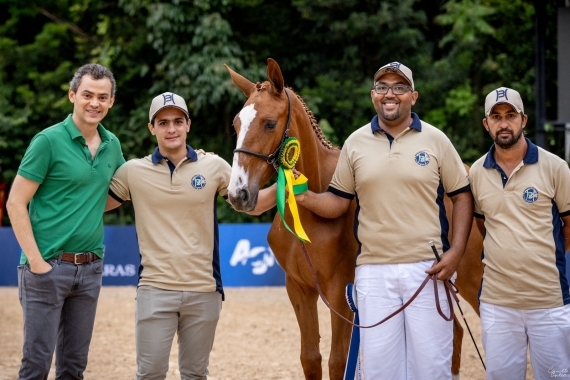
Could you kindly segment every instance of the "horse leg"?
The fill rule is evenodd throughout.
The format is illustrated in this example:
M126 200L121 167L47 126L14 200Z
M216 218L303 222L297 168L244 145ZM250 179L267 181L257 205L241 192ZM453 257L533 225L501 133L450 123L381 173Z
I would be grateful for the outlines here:
M459 264L457 271L457 277L455 284L462 298L471 305L475 312L479 315L479 301L478 296L481 284L484 266L481 260L481 255L483 248L483 238L474 221L466 248L465 252Z
M452 375L454 380L459 380L460 376L459 369L460 371L461 353L463 334L463 329L459 321L456 316L454 316L453 323L453 330L454 334L453 339L452 369Z
M331 311L331 325L332 331L331 348L329 360L329 376L331 380L343 380L352 328L350 324ZM354 315L350 310L345 299L344 289L337 289L327 293L327 297L330 303L332 308L340 313L351 322Z
M301 351L300 358L305 378L309 380L322 380L322 359L319 347L320 340L317 305L318 295L314 290L303 287L292 279L291 277L287 276L286 281L286 288L291 303L294 309L300 330L301 340Z

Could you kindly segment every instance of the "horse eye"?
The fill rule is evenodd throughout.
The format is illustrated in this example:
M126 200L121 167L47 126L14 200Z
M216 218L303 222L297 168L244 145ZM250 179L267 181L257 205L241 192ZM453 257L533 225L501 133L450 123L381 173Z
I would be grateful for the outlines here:
M271 121L266 124L265 129L270 130L274 130L276 127L276 122L272 121Z

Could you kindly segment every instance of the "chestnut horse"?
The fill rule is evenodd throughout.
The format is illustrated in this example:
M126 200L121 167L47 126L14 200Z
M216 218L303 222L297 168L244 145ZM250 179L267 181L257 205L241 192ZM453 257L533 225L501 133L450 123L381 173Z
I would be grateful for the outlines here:
M481 256L483 248L483 238L474 220L473 221L465 252L457 270L457 275L455 284L462 298L469 303L479 316L479 302L478 297L481 284L484 266L481 260ZM461 346L463 334L463 329L456 316L454 317L454 336L453 345L452 372L455 380L459 379L459 373L461 354ZM446 196L444 200L445 207L448 220L451 220L452 210L453 205L450 199ZM452 236L452 222L450 226L449 236ZM468 172L470 167L465 166Z
M300 142L301 154L295 168L307 176L309 189L317 193L326 191L336 166L340 151L325 138L315 118L299 95L284 86L284 80L278 64L273 59L268 59L267 75L268 81L253 83L226 66L234 83L248 98L242 109L234 119L234 127L237 133L237 146L234 152L230 185L228 189L229 200L235 209L241 211L252 211L256 205L258 192L275 173L277 156L282 143L289 136L295 136ZM349 211L338 219L322 218L299 206L299 216L305 230L311 241L306 247L316 271L316 277L325 296L333 309L346 318L352 319L353 315L345 301L345 286L354 279L357 245L354 234L354 223L355 201ZM300 330L301 342L301 362L306 379L322 379L322 371L317 303L319 295L299 240L287 230L277 213L268 235L268 242L286 276L286 289L295 312ZM332 337L330 355L328 362L330 379L343 379L352 326L331 311ZM455 320L455 328L453 372L458 373L462 331L460 325ZM475 279L476 286L470 293L476 303L478 284ZM287 225L293 225L291 214L286 212ZM480 251L473 257L478 261Z

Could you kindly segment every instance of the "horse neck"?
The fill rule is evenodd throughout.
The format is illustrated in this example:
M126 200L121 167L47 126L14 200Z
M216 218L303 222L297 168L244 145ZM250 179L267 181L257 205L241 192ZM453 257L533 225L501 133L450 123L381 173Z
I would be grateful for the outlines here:
M324 146L322 142L313 129L309 117L298 99L295 99L294 107L295 111L293 115L291 130L291 135L295 136L299 139L301 147L301 153L295 167L308 178L309 187L312 191L319 192L325 191L328 187L336 166L339 154L339 149L330 149Z

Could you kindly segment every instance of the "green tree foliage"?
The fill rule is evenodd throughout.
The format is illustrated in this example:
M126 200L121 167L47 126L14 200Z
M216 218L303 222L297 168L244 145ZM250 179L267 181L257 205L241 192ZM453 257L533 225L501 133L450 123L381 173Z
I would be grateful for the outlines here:
M232 120L245 101L243 94L234 86L223 64L228 65L254 82L265 80L266 59L270 56L279 62L287 84L303 96L329 139L340 146L350 133L368 122L374 114L370 99L373 73L382 65L392 61L401 61L411 68L420 95L414 111L449 135L466 162L470 163L486 151L491 142L481 125L484 96L495 87L506 85L518 89L525 100L527 112L533 120L534 79L534 2L530 0L209 0L30 0L0 0L0 157L6 181L11 183L27 146L37 132L62 120L73 109L67 98L68 83L74 71L85 62L97 62L108 66L114 73L118 82L116 102L103 123L120 138L126 159L140 157L152 152L156 144L147 130L149 104L152 97L164 91L175 91L187 99L192 119L189 145L218 153L230 162L235 141ZM556 7L558 2L548 2L547 45L548 86L555 89ZM235 212L220 199L220 221L269 221L274 213L255 218ZM132 207L125 205L106 216L106 223L133 223ZM549 99L547 111L552 112L556 100Z
M433 90L443 95L437 102L430 102L426 117L445 131L450 137L466 162L474 162L491 142L481 126L484 99L486 94L495 88L505 86L516 88L527 101L527 114L533 117L531 105L534 95L534 8L530 2L522 0L506 1L453 0L442 5L445 12L435 17L435 23L444 27L445 32L438 45L441 50L441 58L434 61L434 68L427 79L434 86Z

